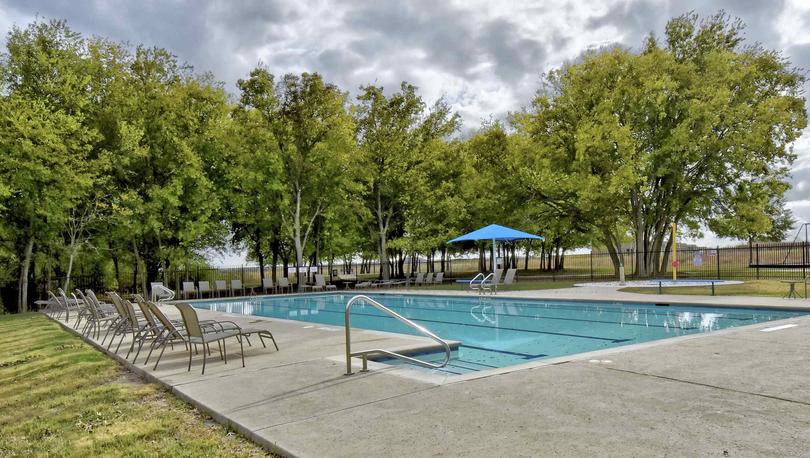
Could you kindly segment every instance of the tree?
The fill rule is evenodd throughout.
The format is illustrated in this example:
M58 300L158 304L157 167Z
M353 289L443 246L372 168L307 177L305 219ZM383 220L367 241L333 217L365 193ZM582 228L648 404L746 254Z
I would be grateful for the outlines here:
M252 70L248 79L240 79L237 84L241 91L239 101L233 112L232 134L228 136L231 141L227 153L232 157L227 168L228 185L220 189L228 189L227 203L234 243L246 242L249 247L249 254L258 260L262 279L264 275L265 260L268 249L274 252L273 266L275 267L277 249L273 249L273 240L281 239L281 209L285 205L283 191L281 161L279 146L273 134L273 124L278 113L279 102L275 93L274 77L262 67Z
M117 212L116 224L127 229L123 233L134 257L136 268L143 263L146 271L144 282L155 280L160 270L165 271L173 262L193 257L195 250L221 244L224 237L223 219L218 216L220 201L214 180L227 172L223 152L229 109L225 92L209 75L194 75L189 67L180 65L174 56L164 50L138 47L129 61L119 89L110 101L113 108L109 114L109 148L114 158L112 173L115 191L113 206Z
M667 270L669 250L673 241L668 235L671 223L697 228L703 224L719 227L742 207L728 203L747 199L747 211L762 215L772 210L773 198L751 198L762 193L778 197L784 191L768 183L784 182L785 168L794 159L790 146L806 125L804 101L800 93L805 78L777 52L742 44L742 24L720 13L700 23L696 14L688 14L671 20L666 27L666 46L660 46L655 38L649 38L639 54L616 48L588 54L579 62L548 74L545 89L535 100L527 127L547 165L566 181L569 205L578 209L610 251L617 269L620 259L616 254L624 234L631 233L635 242L637 274L644 276Z
M446 142L436 137L422 148L421 159L409 175L409 185L404 195L403 229L404 237L393 245L418 253L426 253L431 261L436 250L441 250L441 267L443 272L447 253L447 241L469 228L472 217L470 213L473 209L474 195L476 181L472 179L475 169L470 165L468 143L460 141ZM488 205L495 204L490 201Z
M287 74L276 88L280 101L274 132L281 156L285 197L291 202L283 214L295 248L298 285L302 284L300 268L304 265L304 250L317 220L336 197L343 195L342 189L352 181L353 167L350 160L354 148L352 120L346 109L346 95L335 86L324 82L321 76L315 73L304 73L300 75Z
M385 97L383 88L371 85L363 87L354 108L357 138L366 184L364 199L369 212L373 215L375 225L372 234L377 240L382 279L388 280L390 276L388 257L388 236L393 220L399 217L404 208L403 196L412 185L411 171L422 162L428 153L427 148L434 140L448 137L458 126L458 115L452 114L448 106L441 101L435 104L430 112L425 112L425 105L417 94L415 86L402 82L400 91Z
M5 198L2 205L4 232L10 233L14 253L19 262L18 289L18 310L27 311L29 282L35 245L55 238L70 211L81 199L92 184L88 163L97 132L82 123L95 88L90 84L85 43L80 36L69 29L63 21L34 22L25 29L14 27L7 37L7 51L0 65L2 84L0 103L0 149L3 159L0 168Z

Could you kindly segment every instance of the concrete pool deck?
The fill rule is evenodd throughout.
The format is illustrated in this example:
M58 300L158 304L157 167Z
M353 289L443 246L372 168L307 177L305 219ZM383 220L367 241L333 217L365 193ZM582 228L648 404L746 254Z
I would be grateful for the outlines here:
M201 356L195 356L191 372L186 372L187 355L180 347L166 354L156 372L137 363L133 370L166 386L173 392L265 446L280 453L301 456L456 456L485 455L490 456L597 455L602 456L803 455L810 447L810 315L705 334L601 351L597 359L571 357L557 363L452 383L438 383L397 375L399 369L378 370L344 377L344 335L340 327L258 317L246 317L200 310L202 318L219 318L272 329L281 351L261 348L256 339L246 351L246 368L240 366L237 346L230 342L227 366L216 355L209 360L205 376L200 375ZM652 296L579 288L560 290L524 291L498 295L504 297L716 304L783 308L787 305L810 307L810 301L744 297ZM353 329L354 349L407 347L425 344L421 338ZM451 291L393 291L399 293L458 294ZM787 323L797 325L768 332L761 331ZM165 311L174 313L174 307L164 306Z

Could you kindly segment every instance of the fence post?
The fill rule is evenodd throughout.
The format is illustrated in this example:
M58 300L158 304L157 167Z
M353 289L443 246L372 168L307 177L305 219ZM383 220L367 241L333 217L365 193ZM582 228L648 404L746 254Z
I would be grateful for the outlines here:
M717 268L716 270L717 274L717 278L720 279L720 251L719 244L716 248L716 264Z
M756 246L756 277L758 281L760 278L760 269L759 265L760 265L759 247L759 243L757 243Z
M590 278L592 282L594 279L593 260L593 247L591 247L589 258L590 264Z
M241 267L241 282L244 289L245 281L245 268L244 263Z

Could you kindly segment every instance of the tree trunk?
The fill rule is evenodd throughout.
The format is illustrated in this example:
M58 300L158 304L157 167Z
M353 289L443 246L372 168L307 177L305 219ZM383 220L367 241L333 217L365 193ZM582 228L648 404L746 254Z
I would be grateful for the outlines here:
M447 252L447 248L442 246L441 251L440 271L445 273L445 268L446 268L445 264L445 260Z
M380 275L382 280L390 280L390 273L387 256L387 238L388 222L383 213L380 189L377 192L377 217L379 236L379 242L378 246L379 252L380 269L381 269Z
M301 201L300 190L296 191L295 203L296 207L294 215L294 242L296 259L296 290L300 292L301 276L300 268L303 263L303 247L301 239L301 233L300 210Z
M72 271L73 266L75 258L77 254L78 248L73 242L71 242L68 268L65 281L64 290L67 294L70 291L69 286L70 288L70 283Z
M31 235L24 251L23 260L20 267L20 274L18 288L19 286L18 297L18 312L24 312L28 311L28 289L29 269L31 265L31 261L34 242L33 236Z
M119 258L117 255L113 254L111 257L114 267L114 273L116 281L117 288L120 288L121 282L120 273Z
M272 256L272 272L271 276L274 284L276 283L277 279L277 274L276 269L278 258L278 244L274 241L271 242Z
M262 284L265 277L265 259L264 254L262 248L262 236L261 232L257 230L255 233L255 251L256 249L260 270L260 280Z
M666 245L666 247L661 253L661 257L660 266L658 270L658 274L665 274L668 269L670 261L670 255L673 243L672 237L670 236Z
M529 266L530 248L531 242L527 242L527 244L525 250L524 270L528 272Z

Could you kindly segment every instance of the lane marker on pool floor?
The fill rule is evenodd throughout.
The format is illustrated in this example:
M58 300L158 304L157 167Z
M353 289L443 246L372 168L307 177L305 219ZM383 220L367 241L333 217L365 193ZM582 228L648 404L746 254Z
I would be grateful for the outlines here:
M770 332L791 328L799 326L796 324L785 324L787 325L783 325L772 327L761 329L760 332Z

